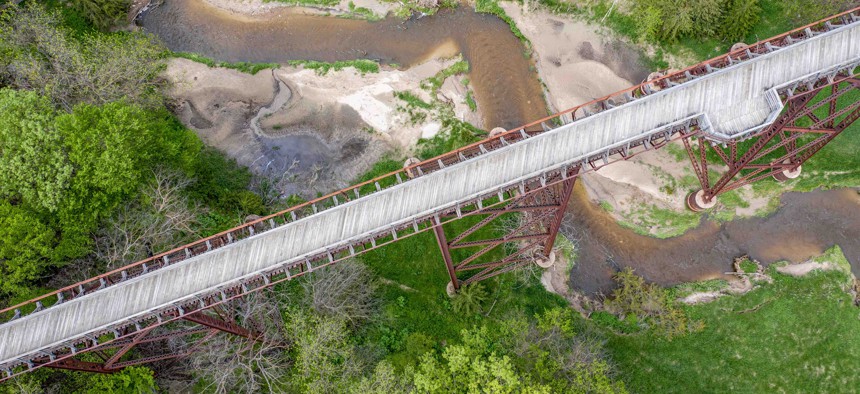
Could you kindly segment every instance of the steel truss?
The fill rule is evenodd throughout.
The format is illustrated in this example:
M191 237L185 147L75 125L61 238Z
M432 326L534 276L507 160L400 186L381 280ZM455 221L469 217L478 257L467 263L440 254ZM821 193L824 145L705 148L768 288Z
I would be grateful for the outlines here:
M782 92L785 108L782 114L770 125L743 140L721 142L699 137L697 144L692 142L694 137L682 139L702 189L687 196L687 205L691 210L700 211L714 206L718 195L772 176L778 181L784 181L799 176L802 164L835 138L860 117L860 100L839 100L860 89L860 80L856 76L842 73L835 78L826 78ZM714 165L727 167L725 171L717 177L713 176Z
M258 330L243 327L231 321L231 311L222 304L208 310L211 314L201 310L181 316L180 321L195 323L189 326L173 323L169 325L162 325L157 322L144 327L139 323L116 334L126 339L100 344L98 338L88 338L77 346L69 348L66 354L56 353L31 360L32 363L45 367L99 373L113 373L130 366L185 357L194 353L204 343L220 333L226 333L247 338L256 341L265 340ZM179 350L138 358L132 350L139 345L167 341L176 338L184 338L191 343ZM93 355L85 358L101 360L98 361L87 361L79 358L83 355ZM178 326L171 329L170 325ZM79 346L82 350L76 350Z
M440 218L433 218L434 232L451 280L450 285L453 291L457 291L462 286L507 272L539 260L549 260L553 245L571 195L579 167L568 171L563 181L559 174L548 182L537 180L521 185L521 189L505 192L497 198L507 198L507 204L485 208L481 202L472 209L462 213L482 218L475 224L449 239ZM487 262L479 262L479 258L500 248L508 252L504 258ZM499 237L497 231L492 233L492 238L478 236L480 230L491 225L494 225L505 233ZM480 270L464 279L459 279L464 273ZM455 251L461 251L462 259L454 260ZM519 220L512 220L512 215L519 215ZM453 213L444 217L454 217ZM509 223L503 222L508 217Z

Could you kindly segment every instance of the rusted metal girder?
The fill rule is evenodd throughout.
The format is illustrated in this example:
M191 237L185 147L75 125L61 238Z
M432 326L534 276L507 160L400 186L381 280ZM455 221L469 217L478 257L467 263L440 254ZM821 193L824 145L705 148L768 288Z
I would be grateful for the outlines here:
M486 279L531 263L538 259L548 259L570 198L579 168L573 168L564 180L535 180L523 185L519 190L502 194L497 198L506 198L510 200L503 207L496 204L489 208L478 207L466 213L483 218L468 228L449 238L439 218L435 218L433 222L435 236L451 281L451 287L455 292L464 285ZM505 226L499 226L505 233L500 236L497 232L493 232L493 238L480 237L478 232L488 226L498 224L511 214L521 215L519 220ZM481 257L500 248L504 249L506 245L515 246L506 250L507 255L503 258L488 262L477 262ZM452 254L453 250L462 251L456 261ZM481 270L476 273L466 274L476 270ZM462 216L464 212L458 212L457 216Z
M78 352L75 356L91 353L102 359L102 362L85 361L74 357L64 358L53 361L48 358L35 361L44 364L45 367L98 373L113 373L129 366L144 364L159 361L185 357L193 353L204 343L219 333L223 332L257 341L264 339L261 333L241 326L235 323L205 313L201 311L181 316L183 320L195 323L200 326L180 329L174 331L152 335L156 329L163 326L153 325L137 331L128 339L90 347L85 347L84 351ZM124 357L135 347L142 344L170 340L168 339L196 336L202 336L185 349L141 358L135 358L119 361ZM111 354L106 351L111 349L118 349Z
M734 140L723 144L700 137L695 145L690 138L684 138L683 142L702 189L687 196L687 205L691 210L700 211L714 206L718 195L772 176L778 181L784 181L799 176L802 164L835 138L860 117L860 100L846 100L845 96L860 89L860 82L855 75L841 75L835 79L823 79L814 84L789 93L784 93L785 110L773 123L748 139L740 141ZM728 168L714 180L711 175L714 164ZM715 163L709 163L714 157L718 158Z

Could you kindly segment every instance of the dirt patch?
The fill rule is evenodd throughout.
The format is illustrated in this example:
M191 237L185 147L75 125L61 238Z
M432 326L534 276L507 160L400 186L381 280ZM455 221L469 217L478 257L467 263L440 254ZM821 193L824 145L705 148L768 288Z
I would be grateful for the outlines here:
M547 87L550 104L557 110L566 109L619 90L629 87L645 78L647 71L640 64L638 52L632 47L601 33L598 27L553 14L548 11L512 2L501 2L501 6L514 21L523 33L532 43L539 74Z
M787 275L798 277L806 275L815 270L819 270L826 271L839 269L838 266L829 262L821 262L809 261L807 262L777 267L777 272Z
M422 137L430 137L441 128L433 118L414 123L407 113L398 109L405 104L393 94L399 91L407 91L429 102L429 93L419 88L421 81L450 65L454 60L431 60L409 70L389 70L363 75L351 68L322 75L313 70L287 66L274 70L262 70L254 76L223 68L213 68L185 59L171 59L165 76L174 84L169 93L175 102L175 111L184 124L196 131L207 144L217 148L258 174L274 179L284 195L297 194L307 198L346 186L380 159L384 153L393 149L406 150ZM448 83L439 92L447 97L459 97L458 83Z

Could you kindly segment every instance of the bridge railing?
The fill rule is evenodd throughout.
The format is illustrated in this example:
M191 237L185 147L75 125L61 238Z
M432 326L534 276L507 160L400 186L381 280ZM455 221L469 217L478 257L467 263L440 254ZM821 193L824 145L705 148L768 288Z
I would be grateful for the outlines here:
M552 129L593 115L692 80L812 37L818 34L858 21L859 7L852 10L730 52L674 73L649 80L625 90L588 102L447 153L349 187L273 214L122 267L35 298L0 310L0 324L4 323L145 274L252 236L301 219L358 198L370 195L384 189L459 163Z

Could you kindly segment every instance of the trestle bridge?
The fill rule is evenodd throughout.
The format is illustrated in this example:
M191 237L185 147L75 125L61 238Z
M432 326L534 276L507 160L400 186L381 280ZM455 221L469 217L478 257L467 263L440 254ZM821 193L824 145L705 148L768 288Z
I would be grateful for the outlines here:
M782 181L799 175L802 164L860 117L856 68L860 65L860 8L751 45L736 45L730 53L542 119L426 161L411 163L405 168L87 280L0 311L0 381L44 366L107 373L131 365L183 356L192 350L131 360L127 354L135 345L186 335L204 340L221 331L256 339L259 333L237 325L221 307L231 300L424 231L435 232L454 292L461 286L549 258L576 176L682 139L702 187L686 199L691 210L712 208L719 194L770 176ZM520 225L498 238L476 239L477 230L511 212L527 213ZM456 235L445 224L468 216L479 217L475 225ZM195 328L163 333L155 329L179 320L197 323ZM480 259L505 244L519 247L498 261ZM103 362L82 361L80 354L95 353ZM451 250L469 250L468 257L454 260Z

